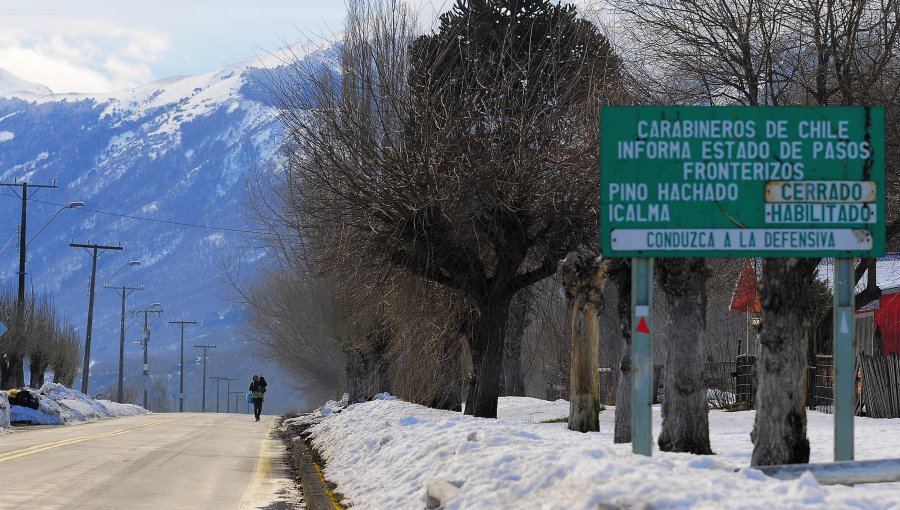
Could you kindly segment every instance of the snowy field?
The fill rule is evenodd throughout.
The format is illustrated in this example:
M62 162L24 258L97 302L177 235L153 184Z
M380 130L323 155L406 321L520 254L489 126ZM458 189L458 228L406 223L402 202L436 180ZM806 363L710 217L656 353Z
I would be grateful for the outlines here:
M613 408L600 412L600 432L584 434L568 431L564 423L540 423L569 415L567 401L549 402L531 398L509 397L500 399L498 420L481 419L431 409L397 400L378 400L345 408L340 413L320 415L311 429L313 443L326 461L325 475L356 509L424 508L426 499L425 483L436 479L459 486L458 495L444 505L447 509L530 508L557 509L652 508L702 509L737 508L751 509L816 508L900 509L900 484L872 484L853 487L820 485L808 474L795 481L777 481L748 468L753 448L749 437L755 413L710 411L712 456L654 452L651 458L631 454L631 444L613 445ZM900 420L856 419L856 459L900 458ZM813 462L832 461L833 441L832 416L809 411L809 433ZM654 408L654 439L659 435L659 407Z
M0 433L12 422L27 422L32 424L55 425L66 425L98 420L111 417L143 414L149 412L138 405L114 403L108 400L95 400L77 391L55 383L47 383L40 389L40 407L36 410L20 406L10 406L5 392L0 392Z

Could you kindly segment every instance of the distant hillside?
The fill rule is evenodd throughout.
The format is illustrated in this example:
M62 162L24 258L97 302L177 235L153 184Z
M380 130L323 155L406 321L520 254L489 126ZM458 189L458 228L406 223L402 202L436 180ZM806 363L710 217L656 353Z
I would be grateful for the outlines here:
M255 347L241 332L242 313L223 281L225 265L238 262L250 270L268 255L263 251L246 247L246 182L255 175L276 170L279 164L277 152L283 131L267 91L258 78L269 73L244 63L201 75L167 79L132 90L108 94L51 94L48 88L32 85L22 92L11 92L24 82L0 70L0 180L48 184L55 178L59 188L41 190L28 201L28 236L33 235L62 205L83 200L85 209L65 210L28 245L28 282L37 292L52 291L57 307L75 323L83 337L86 323L91 257L83 250L68 247L69 242L110 244L123 243L125 251L104 253L99 260L92 353L91 392L98 392L116 380L119 334L120 300L112 290L99 289L99 285L130 260L141 260L141 267L123 270L110 284L144 284L147 290L134 292L128 299L129 310L160 302L166 313L152 324L150 362L152 374L169 377L172 399L178 388L179 329L165 322L174 319L198 320L202 324L186 328L186 396L189 408L199 408L200 380L197 343L213 343L219 347L210 351L208 374L237 377L231 391L244 389L253 373L266 372L271 385L270 402L301 404L272 366L254 360ZM1 188L0 201L0 282L15 287L18 259L16 231L22 203L11 188ZM129 317L126 375L140 382L140 347L130 342L140 339L140 324ZM214 406L215 383L206 400Z

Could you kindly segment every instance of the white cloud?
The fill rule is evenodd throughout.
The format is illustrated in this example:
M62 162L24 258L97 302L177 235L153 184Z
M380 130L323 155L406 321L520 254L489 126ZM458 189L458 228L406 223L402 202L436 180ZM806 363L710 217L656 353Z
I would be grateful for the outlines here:
M105 92L130 88L147 83L154 78L150 65L162 59L169 46L169 37L156 31L144 28L123 26L119 23L97 19L85 19L78 21L23 16L18 18L6 18L0 26L0 67L25 80L47 85L55 92Z

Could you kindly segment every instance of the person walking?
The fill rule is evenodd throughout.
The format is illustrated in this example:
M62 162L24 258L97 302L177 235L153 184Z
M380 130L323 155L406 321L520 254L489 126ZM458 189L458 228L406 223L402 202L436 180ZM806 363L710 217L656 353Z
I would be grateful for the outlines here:
M259 421L262 409L262 406L267 385L265 378L254 374L249 389L254 407L255 421Z

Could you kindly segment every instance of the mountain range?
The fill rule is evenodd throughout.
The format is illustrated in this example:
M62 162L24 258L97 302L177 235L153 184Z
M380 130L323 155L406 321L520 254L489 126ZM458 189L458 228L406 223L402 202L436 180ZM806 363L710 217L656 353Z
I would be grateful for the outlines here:
M199 324L185 327L185 376L186 410L199 410L202 379L201 351L193 344L215 344L209 355L207 376L235 377L231 390L244 390L254 373L266 373L270 386L268 412L308 405L274 364L258 358L262 350L244 333L242 308L226 281L228 268L241 267L242 277L253 274L269 255L264 249L253 247L252 226L249 221L247 183L258 176L279 170L283 128L266 80L286 69L281 58L268 59L255 59L196 76L173 77L126 91L98 94L53 94L47 87L22 80L0 68L0 183L56 184L56 188L29 189L27 220L27 275L28 289L51 294L57 311L75 325L83 339L86 329L91 258L87 249L69 247L69 243L123 245L123 251L104 251L97 261L97 286L92 339L90 393L100 393L116 385L121 297L101 284L145 286L129 295L126 308L140 310L159 302L163 307L162 318L151 319L150 366L152 377L166 381L172 402L178 390L180 330L169 320L196 320ZM0 187L0 280L0 284L15 288L18 269L18 227L21 215L20 187ZM141 382L141 326L144 319L126 317L126 379ZM207 381L207 409L214 407L215 381ZM321 50L298 58L323 58ZM71 202L85 202L82 208L64 208ZM142 262L138 267L127 266L133 259Z

